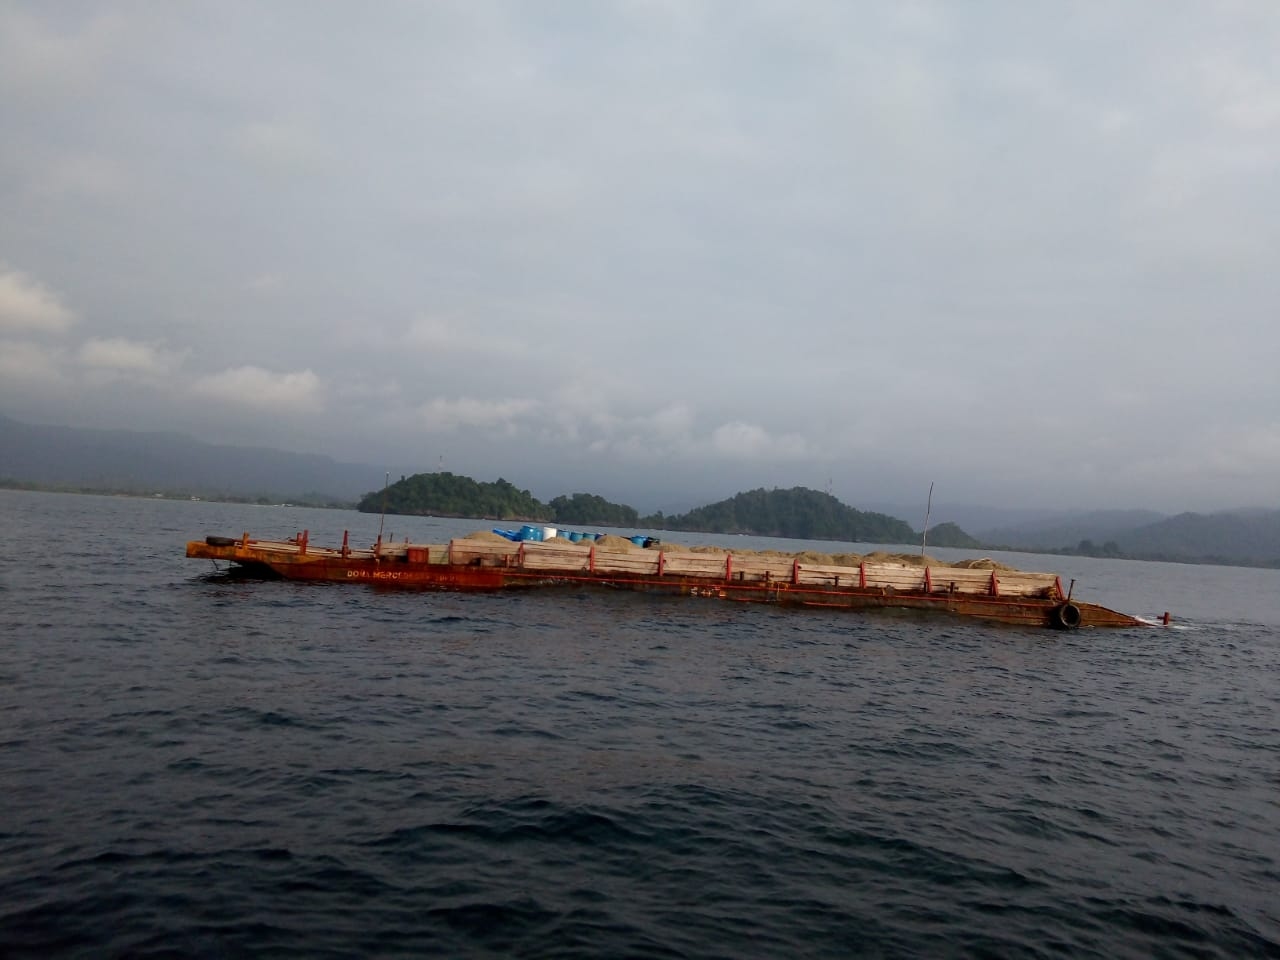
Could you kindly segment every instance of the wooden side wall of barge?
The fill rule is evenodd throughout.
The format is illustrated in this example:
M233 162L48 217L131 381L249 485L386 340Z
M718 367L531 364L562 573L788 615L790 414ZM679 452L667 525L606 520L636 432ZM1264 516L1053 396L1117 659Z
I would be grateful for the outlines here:
M664 552L664 572L669 575L724 579L726 574L726 554L713 553L713 554L682 551Z
M867 589L883 589L887 588L897 591L922 591L925 587L925 571L923 567L897 563L866 563L865 568Z
M798 565L795 582L800 585L848 588L857 588L860 583L860 568L856 566L804 563Z
M929 568L932 591L940 593L952 593L964 595L986 596L991 594L991 570L979 568L958 568L933 566Z
M1049 573L1040 573L1016 571L996 571L999 596L1041 597L1058 598L1060 593L1060 584L1057 575Z
M794 560L790 557L758 556L746 556L740 557L735 555L732 559L732 577L735 581L756 582L768 580L789 582L793 577Z
M516 565L520 550L520 545L514 542L498 543L491 541L460 539L454 539L449 543L448 552L452 562L456 564L468 564L477 560L496 565Z
M522 568L537 570L553 570L567 572L584 572L590 570L591 548L576 545L534 542L526 542L524 546Z
M596 574L614 574L634 576L655 576L659 573L660 553L655 550L618 551L606 551L596 548L594 566Z

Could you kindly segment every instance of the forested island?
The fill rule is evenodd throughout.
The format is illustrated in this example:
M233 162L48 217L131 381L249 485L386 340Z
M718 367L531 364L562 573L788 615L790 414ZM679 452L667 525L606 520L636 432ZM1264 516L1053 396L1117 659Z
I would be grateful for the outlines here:
M800 539L902 544L919 542L922 536L902 520L883 514L856 510L829 494L801 487L786 489L757 489L678 515L640 516L634 508L587 493L562 494L545 504L503 478L491 483L445 472L405 476L382 491L369 492L356 507L363 512L418 515L488 518L492 520L629 527L673 531L756 535ZM929 532L929 544L976 549L980 544L954 524L944 523Z
M596 495L580 493L556 497L548 505L502 478L492 482L483 482L448 472L437 472L404 477L384 490L367 493L356 505L360 512L428 516L481 518L506 521L573 523L618 526L638 525L638 511L628 506L611 503Z

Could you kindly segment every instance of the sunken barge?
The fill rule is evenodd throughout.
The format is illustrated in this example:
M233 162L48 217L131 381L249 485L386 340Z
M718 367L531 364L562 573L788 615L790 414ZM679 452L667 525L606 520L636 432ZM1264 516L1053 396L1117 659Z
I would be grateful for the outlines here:
M566 586L594 586L690 597L802 607L860 610L895 608L919 609L1022 626L1070 630L1083 627L1137 627L1150 622L1072 597L1056 574L868 560L851 566L806 562L797 557L649 548L609 548L598 543L534 542L462 538L444 544L376 543L370 548L350 547L346 533L339 548L312 546L306 531L284 541L212 536L186 544L186 557L228 562L248 574L289 579L443 591L498 591Z

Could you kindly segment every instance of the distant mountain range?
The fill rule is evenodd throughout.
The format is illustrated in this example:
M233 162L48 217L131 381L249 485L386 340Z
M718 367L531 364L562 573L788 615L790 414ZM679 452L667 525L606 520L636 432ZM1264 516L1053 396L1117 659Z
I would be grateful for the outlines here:
M273 501L350 503L383 485L383 469L369 465L338 462L326 456L269 449L208 444L180 434L31 425L0 415L0 484L130 493L160 493L230 499L262 496ZM1171 516L1144 510L1057 512L966 508L947 518L974 531L974 537L990 549L1004 547L1025 551L1280 567L1280 510L1243 510ZM891 507L868 505L862 509L901 519L905 512ZM933 536L942 525L931 527L930 544L943 544Z
M265 496L275 501L316 499L353 502L361 495L384 484L384 471L367 465L341 463L325 456L268 449L207 444L181 434L89 429L25 424L0 414L0 482L38 485L44 487L132 493L178 493L209 498Z
M1082 541L1107 542L1137 528L1160 523L1168 518L1165 514L1147 510L1104 510L1096 511L1063 513L1053 512L1036 518L1005 521L989 528L979 527L977 535L984 543L1005 545L1022 549L1059 549L1069 546L1074 547Z
M1280 510L1255 509L1217 512L1212 514L1184 513L1171 517L1147 511L1104 511L1057 517L1050 521L997 528L976 534L987 545L1039 552L1126 557L1138 559L1280 567Z

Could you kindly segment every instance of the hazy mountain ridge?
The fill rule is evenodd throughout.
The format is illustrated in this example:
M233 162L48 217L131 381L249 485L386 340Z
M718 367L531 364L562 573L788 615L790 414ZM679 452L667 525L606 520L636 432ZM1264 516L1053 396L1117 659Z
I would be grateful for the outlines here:
M200 496L272 494L283 500L308 492L351 501L374 485L380 486L385 472L367 465L341 463L323 455L295 453L273 449L206 444L183 434L84 429L25 424L0 414L0 480L124 492L181 491Z
M1280 568L1280 510L1248 510L1208 514L1184 513L1128 532L1115 539L1121 550L1128 555L1183 561L1243 562Z
M1092 511L1041 526L1031 524L987 530L977 535L987 544L1025 550L1129 557L1137 559L1225 563L1280 567L1280 510L1254 508L1205 513L1187 512L1171 517L1148 511Z
M979 529L976 535L985 543L1023 549L1060 549L1067 546L1076 546L1081 540L1090 540L1101 543L1116 539L1129 532L1167 520L1167 515L1151 510L1097 510L1099 511L1057 512L1037 519L1002 524L990 529Z

